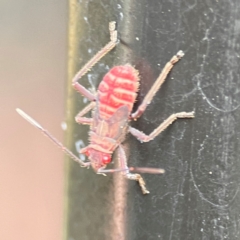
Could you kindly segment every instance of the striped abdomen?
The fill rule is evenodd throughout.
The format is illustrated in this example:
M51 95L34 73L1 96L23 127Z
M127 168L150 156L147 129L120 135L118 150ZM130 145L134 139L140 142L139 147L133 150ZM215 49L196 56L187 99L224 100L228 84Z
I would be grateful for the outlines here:
M117 66L111 69L104 77L98 88L99 114L102 119L107 119L112 116L117 109L123 105L127 106L129 110L129 114L131 112L137 95L136 93L138 90L139 80L138 71L130 65L125 65L123 66Z

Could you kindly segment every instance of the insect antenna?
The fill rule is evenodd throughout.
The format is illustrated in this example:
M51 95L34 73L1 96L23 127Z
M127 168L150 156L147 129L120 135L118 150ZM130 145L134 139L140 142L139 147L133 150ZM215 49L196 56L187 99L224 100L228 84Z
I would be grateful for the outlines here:
M17 108L16 110L21 116L35 127L37 128L46 136L59 147L60 147L62 151L71 157L74 161L78 162L81 166L85 167L89 166L89 163L86 163L84 162L80 159L67 148L58 140L54 137L45 129L36 121L28 115L23 111L21 109Z
M144 168L138 167L127 167L129 168L124 168L108 169L100 169L99 168L98 173L111 173L125 171L136 172L140 173L157 174L161 174L165 173L165 170L160 168L148 168L142 167Z
M153 174L161 174L165 173L165 170L160 168L149 168L145 167L147 168L143 167L129 167L129 170L132 172L144 173Z

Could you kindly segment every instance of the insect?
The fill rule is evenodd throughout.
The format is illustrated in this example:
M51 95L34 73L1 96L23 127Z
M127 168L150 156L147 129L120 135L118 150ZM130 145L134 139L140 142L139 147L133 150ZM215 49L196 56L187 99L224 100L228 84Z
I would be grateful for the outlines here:
M56 144L61 147L63 151L69 155L83 167L87 167L91 165L95 172L99 174L122 172L125 178L138 181L144 195L149 193L145 185L145 182L139 173L148 173L155 174L164 173L164 169L152 168L142 168L128 167L126 155L123 147L121 143L123 142L127 133L130 133L143 143L152 140L164 130L178 118L194 118L194 112L180 112L171 115L151 133L148 135L128 125L130 120L135 120L143 114L146 108L151 102L155 94L159 89L165 80L168 74L175 64L183 57L184 53L180 51L175 55L171 59L165 66L157 79L135 112L131 113L137 95L139 84L139 78L138 71L130 65L116 66L111 69L104 77L98 88L97 94L93 94L78 82L80 78L84 75L106 54L115 47L118 42L117 35L117 31L115 27L115 22L109 22L110 42L95 55L91 60L86 63L74 77L72 81L73 87L80 93L91 101L84 109L79 112L75 119L80 124L85 124L90 125L90 144L86 147L80 150L80 153L84 154L88 157L89 162L82 161L69 150L65 147L37 122L21 110L17 108L17 112L24 118L40 130L46 135ZM119 163L119 168L111 169L105 169L112 159L112 155L115 150L117 151ZM93 109L92 118L83 117L84 115Z

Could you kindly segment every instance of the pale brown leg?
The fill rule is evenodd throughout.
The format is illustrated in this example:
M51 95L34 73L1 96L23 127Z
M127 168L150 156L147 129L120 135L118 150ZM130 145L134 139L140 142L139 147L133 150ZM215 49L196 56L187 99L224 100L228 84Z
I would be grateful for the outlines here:
M167 118L164 122L151 133L148 135L147 135L140 131L132 127L129 127L129 132L138 139L143 142L147 142L151 140L152 140L163 131L171 124L176 120L179 118L194 118L194 112L179 112L181 113L177 113L173 114Z
M149 191L147 190L145 182L140 174L133 174L128 171L130 170L125 170L127 171L123 171L123 173L124 177L130 180L133 180L138 181L139 184L141 188L143 194L149 194ZM120 168L124 169L128 169L126 155L124 150L121 145L119 145L118 150L118 156L119 160Z
M109 24L110 38L110 42L103 48L91 59L84 65L74 77L72 80L72 84L75 89L90 100L92 101L96 99L94 94L93 94L89 91L83 86L79 83L77 81L91 69L100 59L116 46L117 42L118 42L117 37L117 32L115 28L116 23L114 22L110 22Z
M184 55L184 53L180 50L177 54L173 56L171 60L166 64L161 73L143 100L143 101L136 111L137 112L135 112L131 114L131 118L136 119L142 115L146 108L151 102L156 93L164 82L168 74L171 70L176 62L178 62Z
M115 169L99 169L98 173L104 173L102 174L108 173L112 173L121 171L124 177L128 179L138 181L139 184L141 188L143 194L147 194L150 192L146 189L145 182L141 176L140 174L134 174L130 173L130 170L128 166L127 165L127 161L126 157L125 152L121 145L120 144L117 150L118 152L119 168ZM157 172L159 173L163 173L163 171L161 172Z
M88 112L94 108L96 104L96 102L92 102L89 104L83 109L79 112L75 118L76 122L82 124L88 124L90 125L92 123L93 119L91 118L81 117L83 116Z

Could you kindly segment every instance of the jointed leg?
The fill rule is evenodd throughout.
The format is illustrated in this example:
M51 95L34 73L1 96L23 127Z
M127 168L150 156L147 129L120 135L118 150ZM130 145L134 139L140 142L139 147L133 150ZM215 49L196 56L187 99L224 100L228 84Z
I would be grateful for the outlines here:
M128 171L130 170L125 170L127 171L123 171L123 174L125 178L132 180L138 181L139 184L143 193L143 194L147 194L150 192L146 189L145 182L140 174L133 174ZM124 150L121 145L119 145L118 150L118 156L121 170L122 169L128 169L126 155L124 151Z
M116 22L110 22L109 24L110 38L110 42L103 48L91 59L86 63L74 77L72 80L72 84L75 89L86 97L90 100L92 101L95 100L95 95L93 94L80 84L77 81L91 69L101 58L116 46L117 42L117 32L115 29Z
M84 109L81 110L75 118L75 119L77 123L86 124L91 124L93 120L92 118L81 117L83 116L88 112L95 107L96 103L95 102L91 102L91 103L87 105Z
M143 100L143 101L136 111L130 116L134 119L136 119L142 115L146 108L151 102L156 93L164 82L168 74L173 67L175 63L179 61L184 55L185 54L181 51L180 51L175 55L174 55L170 61L166 64L161 73Z
M130 127L129 128L129 132L141 141L143 142L147 142L153 139L163 131L171 124L176 120L179 118L194 118L194 112L188 112L190 113L184 112L179 112L181 113L177 113L173 114L166 119L161 125L154 130L151 134L147 135L140 131L134 128Z

